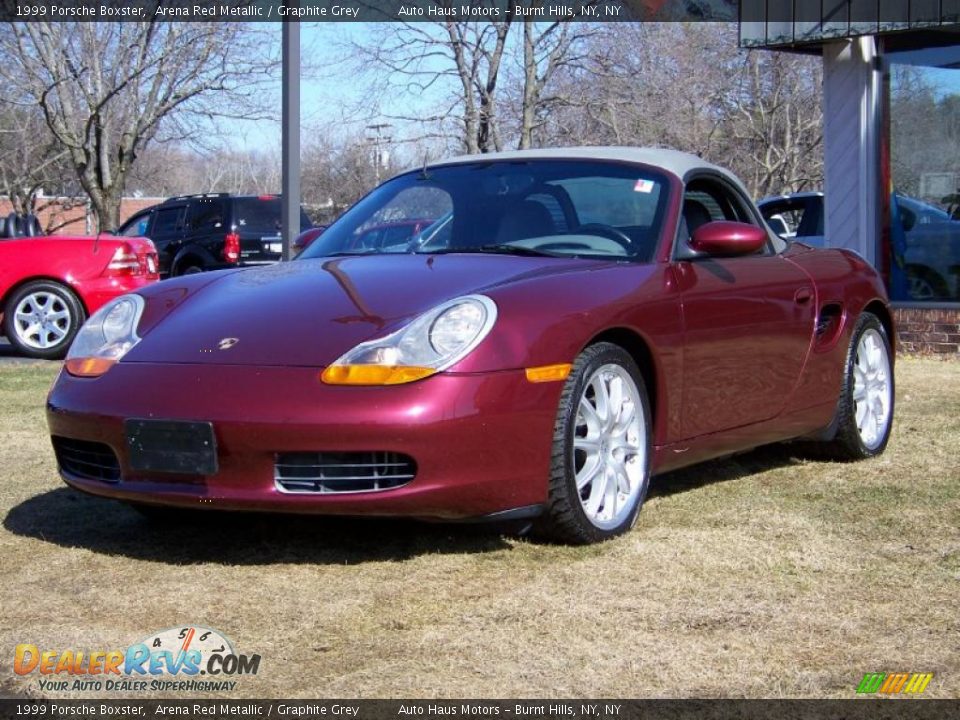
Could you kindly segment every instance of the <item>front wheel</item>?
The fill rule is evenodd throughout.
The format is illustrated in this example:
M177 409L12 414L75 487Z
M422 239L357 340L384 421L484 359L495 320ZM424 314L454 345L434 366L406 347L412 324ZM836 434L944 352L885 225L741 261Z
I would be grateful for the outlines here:
M11 295L4 311L4 332L9 340L20 352L31 357L46 359L55 359L63 357L84 320L84 308L71 290L61 284L50 281L35 281L26 284Z
M584 350L576 360L562 392L555 428L547 508L534 529L541 534L563 542L582 544L602 541L627 531L634 525L649 485L651 454L651 420L648 396L639 369L630 355L618 345L599 343Z
M856 460L872 457L883 452L890 437L894 408L894 376L892 371L891 348L885 329L877 317L870 313L864 313L858 320L852 333L841 393L835 418L836 434L833 440L823 445L823 450L835 460Z

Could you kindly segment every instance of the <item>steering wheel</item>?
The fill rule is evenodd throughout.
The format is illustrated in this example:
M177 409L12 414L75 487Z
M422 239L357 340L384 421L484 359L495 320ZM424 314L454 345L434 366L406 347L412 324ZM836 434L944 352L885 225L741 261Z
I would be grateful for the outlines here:
M588 223L577 227L571 232L581 234L593 234L602 236L612 240L623 247L628 252L633 249L633 241L631 237L617 228L612 226L600 223Z

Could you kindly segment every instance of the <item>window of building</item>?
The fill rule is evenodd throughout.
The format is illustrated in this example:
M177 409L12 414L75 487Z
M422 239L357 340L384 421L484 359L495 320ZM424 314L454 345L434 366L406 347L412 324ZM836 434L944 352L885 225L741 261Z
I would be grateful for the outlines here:
M887 236L883 244L891 299L904 302L945 303L960 302L960 45L888 54L886 58L889 85L889 174L891 189Z

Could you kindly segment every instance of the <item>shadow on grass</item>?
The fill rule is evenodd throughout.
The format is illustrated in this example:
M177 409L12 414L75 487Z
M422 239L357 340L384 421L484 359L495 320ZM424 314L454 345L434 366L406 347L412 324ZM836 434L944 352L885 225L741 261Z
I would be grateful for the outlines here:
M807 457L801 444L774 444L765 446L740 454L701 463L653 477L647 498L664 497L695 490L705 486L738 479L766 471L801 464Z
M425 554L490 552L511 547L490 525L441 525L402 520L371 518L343 518L324 516L196 512L168 522L146 517L120 502L84 495L68 488L59 488L31 498L9 510L2 524L9 532L65 547L80 547L99 553L173 564L217 563L227 565L268 565L278 563L331 564L356 564L373 561L398 561Z

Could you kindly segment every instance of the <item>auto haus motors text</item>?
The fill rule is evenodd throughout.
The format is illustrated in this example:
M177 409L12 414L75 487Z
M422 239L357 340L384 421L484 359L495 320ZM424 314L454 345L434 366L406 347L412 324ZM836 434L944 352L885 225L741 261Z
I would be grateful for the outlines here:
M123 650L92 651L74 650L42 650L35 644L18 644L15 648L13 668L18 677L38 675L38 688L43 691L141 691L145 690L184 691L202 691L233 690L237 683L232 677L257 675L261 659L259 654L246 655L229 652L202 652L198 650L153 650L145 643L137 643Z

